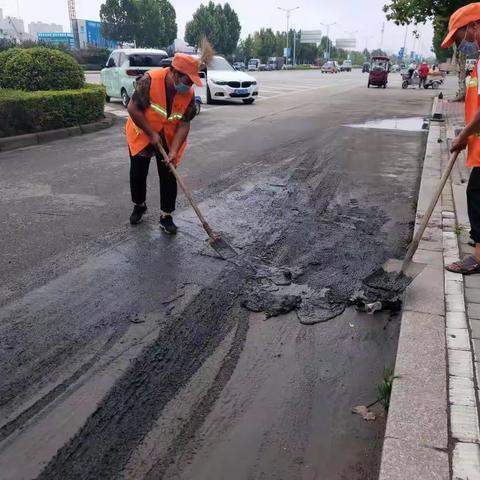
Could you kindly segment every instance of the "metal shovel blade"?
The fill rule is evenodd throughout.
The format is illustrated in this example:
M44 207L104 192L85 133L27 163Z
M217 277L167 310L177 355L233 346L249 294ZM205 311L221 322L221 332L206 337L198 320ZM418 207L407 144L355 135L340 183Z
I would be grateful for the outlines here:
M423 271L427 264L413 262L413 261L408 262L408 264L404 266L404 261L396 259L387 260L383 266L383 268L388 274L393 272L399 275L403 274L410 279L410 283Z
M370 287L390 292L400 293L404 291L407 286L422 272L426 265L425 264L417 263L411 261L404 265L404 261L394 259L390 259L379 269L364 280L364 284Z
M238 255L236 251L220 236L215 236L214 238L210 237L208 240L209 245L213 248L222 259L227 260L232 258Z

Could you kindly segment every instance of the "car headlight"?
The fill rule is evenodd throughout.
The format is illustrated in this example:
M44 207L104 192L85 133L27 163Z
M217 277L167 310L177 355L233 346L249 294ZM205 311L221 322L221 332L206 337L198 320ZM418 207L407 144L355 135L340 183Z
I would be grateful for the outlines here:
M224 81L213 80L212 78L212 81L214 84L223 86L228 85L228 82Z
M251 85L257 85L257 81L253 81L252 80Z

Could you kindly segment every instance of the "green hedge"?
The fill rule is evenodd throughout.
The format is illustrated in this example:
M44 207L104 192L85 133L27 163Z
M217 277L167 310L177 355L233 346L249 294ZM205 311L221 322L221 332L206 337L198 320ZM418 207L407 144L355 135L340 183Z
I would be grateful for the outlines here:
M104 65L94 64L80 64L81 68L85 71L101 71L104 67Z
M0 137L32 133L95 122L103 117L105 97L105 88L98 85L87 85L83 88L75 90L29 92L14 90L0 89Z
M12 48L2 51L0 51L0 86L2 86L2 79L4 75L5 67L7 62L17 54L21 49L19 48Z
M33 91L78 89L84 87L84 74L82 69L76 60L71 56L58 50L42 47L35 47L24 49L15 49L6 59L1 70L0 83L1 88L20 90ZM10 53L7 50L5 54Z

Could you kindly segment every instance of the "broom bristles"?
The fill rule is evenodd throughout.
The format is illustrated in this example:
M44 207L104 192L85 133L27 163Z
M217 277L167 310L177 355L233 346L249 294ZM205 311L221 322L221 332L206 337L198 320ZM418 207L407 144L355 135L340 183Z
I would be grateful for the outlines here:
M215 55L215 51L210 43L206 37L202 37L201 42L200 40L199 48L201 52L201 54L199 62L201 67L207 67L210 63Z

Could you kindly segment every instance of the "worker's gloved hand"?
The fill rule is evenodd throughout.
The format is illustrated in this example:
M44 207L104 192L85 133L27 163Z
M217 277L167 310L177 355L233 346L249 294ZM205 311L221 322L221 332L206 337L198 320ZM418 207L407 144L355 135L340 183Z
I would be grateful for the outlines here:
M458 151L459 152L463 150L467 147L467 139L466 139L460 134L453 140L451 145L450 152L453 153Z

